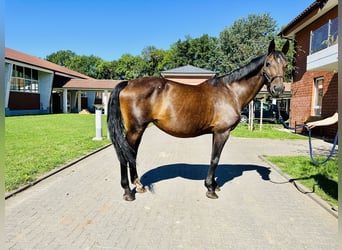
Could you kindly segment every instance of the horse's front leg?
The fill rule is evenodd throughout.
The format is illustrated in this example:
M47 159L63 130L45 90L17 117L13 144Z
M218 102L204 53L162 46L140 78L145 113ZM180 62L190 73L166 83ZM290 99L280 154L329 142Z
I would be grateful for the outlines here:
M218 196L215 191L219 191L219 188L216 181L215 180L215 171L220 159L221 153L226 142L229 137L230 131L227 131L223 133L214 133L213 136L212 152L211 156L211 160L207 176L205 180L205 186L206 186L208 190L206 194L208 198L216 199L219 197Z
M140 180L137 173L136 166L135 164L130 164L129 167L130 169L131 183L135 185L136 189L137 194L138 193L142 193L146 192L146 190L143 185L140 181Z

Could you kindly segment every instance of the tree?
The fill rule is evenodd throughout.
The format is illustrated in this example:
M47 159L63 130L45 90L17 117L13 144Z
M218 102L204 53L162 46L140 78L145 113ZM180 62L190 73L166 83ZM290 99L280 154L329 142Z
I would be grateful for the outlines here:
M213 45L217 38L210 37L206 34L205 34L198 38L192 38L188 35L184 41L180 40L173 44L169 53L164 57L168 59L164 64L168 67L166 68L178 67L186 65L191 65L202 68L212 68L213 65L210 64L211 59L215 53L215 49L216 49Z
M205 34L201 36L201 37L190 40L190 46L189 50L188 55L192 59L191 64L197 67L204 68L209 68L209 63L210 59L213 55L212 46L212 40L215 39L210 37L206 34Z
M73 58L77 56L76 53L73 52L69 50L61 50L46 56L46 60L54 63L68 68Z
M103 62L104 61L100 58L92 55L90 56L81 56L69 50L61 50L46 56L46 60L57 64L70 69L86 75L95 78L98 76L97 68L99 64Z
M70 63L69 68L73 70L91 77L96 78L98 73L97 70L98 65L103 61L101 58L92 55L90 56L76 56L73 58L72 59Z
M117 61L113 61L109 62L105 61L101 61L97 64L96 71L96 78L99 79L117 79L115 71L115 69L117 66Z
M240 67L249 62L252 58L265 53L268 47L269 42L275 35L276 23L269 14L265 14L259 15L251 14L246 18L242 18L235 21L231 27L225 29L220 33L219 38L220 48L222 52L223 60L222 70L226 71L230 71Z
M191 63L190 59L188 55L188 51L190 46L190 42L188 41L192 38L187 37L185 41L180 40L180 39L171 46L170 52L168 56L168 60L166 64L167 69L174 68L187 65Z
M134 79L140 77L144 75L144 60L139 56L133 56L130 54L123 54L117 62L117 66L115 69L115 73L119 80L120 79Z
M162 63L165 55L165 51L161 49L157 49L156 47L152 46L148 46L143 49L141 56L145 63L144 74L144 75L151 76L158 76L161 69L162 71L163 65Z

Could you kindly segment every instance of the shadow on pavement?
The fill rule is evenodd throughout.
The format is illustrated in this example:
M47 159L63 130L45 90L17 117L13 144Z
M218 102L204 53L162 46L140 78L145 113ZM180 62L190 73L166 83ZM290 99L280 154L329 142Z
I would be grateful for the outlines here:
M143 185L148 187L151 192L153 192L153 184L162 181L174 178L179 177L192 180L204 180L206 178L208 170L209 165L193 164L189 164L179 163L177 164L173 164L161 166L153 169L145 173L140 179ZM218 166L216 170L216 180L219 186L221 187L227 182L243 174L243 172L250 171L256 171L260 176L263 180L270 180L269 176L270 172L271 172L269 168L263 166L253 165L240 164L232 165L223 165Z

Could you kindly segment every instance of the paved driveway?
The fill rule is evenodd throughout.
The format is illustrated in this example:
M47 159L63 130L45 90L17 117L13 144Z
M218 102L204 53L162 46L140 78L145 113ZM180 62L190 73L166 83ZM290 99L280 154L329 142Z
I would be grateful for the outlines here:
M221 163L217 171L218 182L222 187L217 200L208 199L205 195L204 178L208 168L211 146L211 135L183 140L171 137L153 127L146 130L138 157L138 169L142 182L149 187L149 192L142 194L137 194L135 202L127 202L122 199L122 190L120 186L118 162L113 148L109 147L66 169L19 194L6 200L6 248L12 249L179 249L337 249L336 241L337 237L338 220L306 195L299 192L276 171L258 157L260 155L285 155L308 154L307 141L270 140L230 138L222 154ZM331 147L317 140L315 146L322 149Z

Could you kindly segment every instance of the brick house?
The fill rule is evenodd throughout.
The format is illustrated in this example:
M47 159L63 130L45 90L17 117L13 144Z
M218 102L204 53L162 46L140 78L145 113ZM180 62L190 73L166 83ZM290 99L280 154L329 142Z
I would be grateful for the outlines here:
M337 111L338 107L338 0L316 0L306 9L281 30L280 35L285 38L294 39L296 52L294 60L295 68L293 74L293 83L292 88L290 124L292 127L309 121L322 119L332 115ZM337 128L337 124L331 126L314 128L313 133L320 136L332 137L336 134Z

